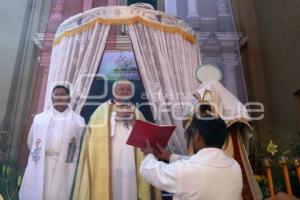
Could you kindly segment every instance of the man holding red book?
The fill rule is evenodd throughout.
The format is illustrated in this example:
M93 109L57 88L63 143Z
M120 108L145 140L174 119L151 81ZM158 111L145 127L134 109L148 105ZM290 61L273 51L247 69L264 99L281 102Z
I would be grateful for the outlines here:
M151 147L149 142L147 142L147 147L142 150L146 156L141 165L140 172L150 184L162 190L173 193L173 200L240 200L243 185L241 169L238 163L233 159L225 155L221 148L228 134L225 122L220 118L216 118L212 116L207 116L199 118L195 116L187 129L186 134L191 138L194 151L198 153L190 157L172 154L166 151L158 145L159 151L156 151ZM169 161L169 164L157 160L159 159Z

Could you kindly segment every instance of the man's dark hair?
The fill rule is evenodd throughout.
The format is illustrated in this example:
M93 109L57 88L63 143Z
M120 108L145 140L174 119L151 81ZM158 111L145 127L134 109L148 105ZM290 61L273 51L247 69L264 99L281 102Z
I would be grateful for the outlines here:
M60 88L64 89L68 96L70 95L70 91L69 90L66 86L62 85L57 85L53 88L52 93L53 95L53 93L56 89L60 89Z
M211 147L222 148L223 145L228 134L227 128L225 123L221 118L210 115L202 116L203 117L198 117L194 115L191 123L187 129L186 131L189 136L193 134L195 129L197 129L199 133L202 137L207 147Z

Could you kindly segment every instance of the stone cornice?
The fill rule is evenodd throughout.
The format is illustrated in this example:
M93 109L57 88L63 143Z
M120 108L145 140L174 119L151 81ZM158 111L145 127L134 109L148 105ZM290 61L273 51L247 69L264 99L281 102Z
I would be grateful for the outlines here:
M32 38L33 41L35 45L36 46L40 49L38 50L45 50L49 49L51 51L52 44L53 42L54 34L50 33L44 34L46 33L35 33L33 37ZM44 44L44 48L43 46Z
M199 40L199 44L201 44L210 39L208 38L212 36L212 34L216 34L215 35L220 43L221 44L234 45L236 44L236 40L237 38L240 48L242 48L247 42L248 38L244 33L240 32L206 32L196 31L196 34Z

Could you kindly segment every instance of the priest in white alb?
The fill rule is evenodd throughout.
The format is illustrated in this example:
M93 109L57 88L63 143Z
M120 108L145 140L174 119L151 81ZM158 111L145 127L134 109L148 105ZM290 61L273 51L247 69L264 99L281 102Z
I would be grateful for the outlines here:
M190 140L195 154L191 156L183 156L170 153L158 146L159 151L153 149L148 142L147 147L141 150L147 155L141 164L140 171L149 183L162 190L172 193L174 200L240 200L243 185L242 180L242 173L239 164L233 159L227 156L221 149L228 135L225 122L220 118L211 115L201 116L194 115L192 121L186 131L187 136ZM159 159L169 161L169 164L158 160Z
M73 197L74 200L88 200L92 199L107 200L152 200L150 192L150 186L138 172L139 167L144 155L140 150L126 144L128 138L132 129L133 124L136 119L144 120L142 113L129 101L133 97L134 91L133 83L127 80L122 80L114 83L113 88L113 94L114 98L100 105L95 111L91 117L89 122L87 131L85 135L81 151Z
M19 193L20 200L68 200L70 197L75 174L77 161L79 156L80 143L81 137L85 123L83 118L74 112L69 107L70 98L69 89L63 85L56 85L52 92L52 107L49 109L35 116L29 133L27 142L30 152L27 165Z

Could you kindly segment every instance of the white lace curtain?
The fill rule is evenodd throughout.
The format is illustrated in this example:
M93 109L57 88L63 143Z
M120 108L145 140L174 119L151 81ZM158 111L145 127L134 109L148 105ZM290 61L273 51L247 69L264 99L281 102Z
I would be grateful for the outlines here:
M182 119L186 103L190 102L189 97L197 90L198 86L194 73L199 64L197 45L192 44L177 34L172 34L156 29L150 29L141 24L128 25L132 44L144 87L150 104L155 121L159 124L176 124L176 129L168 145L170 149L179 153L186 153L186 142L184 138L183 131Z
M49 107L51 98L50 98L53 86L57 84L65 84L70 86L72 102L71 104L72 108L75 112L80 113L90 89L95 74L96 74L102 55L103 55L110 28L110 26L100 24L96 24L94 28L79 33L70 37L66 37L57 45L53 47L49 72L46 97L45 98L45 110Z

